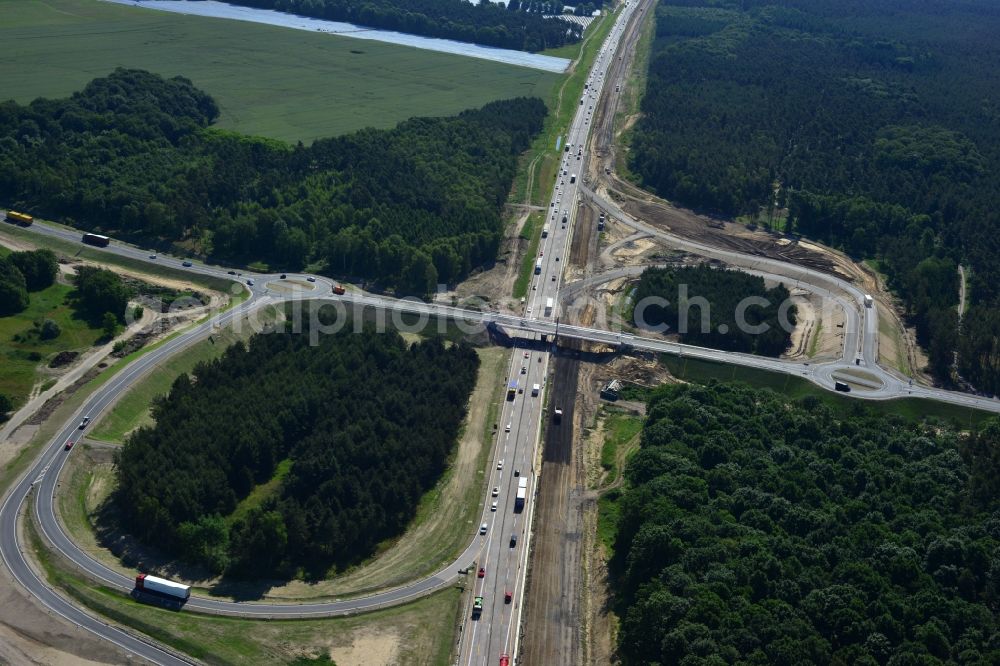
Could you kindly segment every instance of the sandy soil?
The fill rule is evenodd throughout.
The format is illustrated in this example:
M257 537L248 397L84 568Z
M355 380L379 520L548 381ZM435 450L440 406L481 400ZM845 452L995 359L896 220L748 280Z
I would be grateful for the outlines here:
M842 327L845 321L843 309L835 308L825 313L814 302L809 293L802 290L794 290L792 294L792 299L797 309L797 322L791 336L791 342L788 352L782 356L791 359L815 360L840 359L842 346Z
M0 588L0 664L15 666L39 665L60 666L102 664L147 663L132 655L128 655L114 646L73 625L43 608L23 594L20 589L8 583L9 575L4 568Z
M390 666L398 663L398 656L400 639L397 633L360 632L354 636L350 646L334 647L330 649L330 656L338 666Z

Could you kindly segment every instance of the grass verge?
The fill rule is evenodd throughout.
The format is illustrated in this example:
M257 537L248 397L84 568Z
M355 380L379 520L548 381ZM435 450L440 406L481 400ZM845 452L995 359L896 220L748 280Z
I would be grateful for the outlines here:
M89 433L90 438L107 442L121 444L128 433L140 426L153 424L149 415L153 399L167 393L176 378L182 374L191 372L198 363L216 359L235 341L248 338L250 332L247 327L239 334L231 327L227 327L208 338L191 346L181 354L177 354L161 363L134 386L127 391L112 408L101 417Z
M526 296L532 278L541 238L540 232L545 220L544 213L534 212L529 215L522 228L520 238L528 240L528 247L522 259L518 275L513 288L513 295L516 300Z
M76 316L76 312L68 302L68 296L75 289L71 286L57 282L50 287L30 293L29 306L22 312L0 318L0 356L3 360L0 375L0 393L13 398L16 407L21 405L30 394L35 384L44 377L44 363L58 353L64 351L84 351L92 347L103 334L101 329L92 327L84 320ZM39 338L35 325L45 320L53 320L60 329L59 336L49 340Z
M639 176L630 170L628 157L634 134L634 124L629 124L629 120L636 119L641 112L641 103L646 91L648 79L648 72L655 35L655 6L650 11L640 30L640 35L636 45L635 56L626 83L622 85L620 101L614 122L619 148L616 155L614 167L617 174L624 180L638 184Z
M802 378L786 374L689 358L679 359L673 356L665 355L660 359L675 377L689 382L706 383L711 380L730 381L741 381L756 387L768 388L794 399L812 396L835 410L853 410L866 409L879 414L895 414L910 420L919 421L929 418L942 420L964 428L975 428L983 421L994 416L988 412L922 398L904 398L882 401L871 401L844 396L825 390Z
M493 435L493 425L502 400L502 386L495 381L502 373L507 357L505 350L498 348L479 349L481 366L470 404L469 416L460 436L461 443L439 483L421 499L414 518L403 535L382 544L370 560L325 581L310 584L297 580L268 590L267 597L274 599L312 599L336 596L354 596L405 583L436 571L464 548L483 503L483 486ZM85 445L68 470L58 496L59 515L73 539L106 565L121 571L127 569L116 556L98 544L94 523L99 506L113 489L113 478L108 477L110 457L107 453L93 452ZM113 410L106 429L95 431L94 436L121 432L147 415L148 401L160 386L168 386L187 365L186 359L175 357L128 393ZM240 504L230 520L275 490L283 469L286 473L291 461L286 461L272 480L260 486ZM221 354L223 349L205 350L206 340L190 348L196 358ZM147 554L155 563L161 560L160 554L151 551Z
M301 620L249 620L172 611L141 603L105 586L93 583L67 567L48 551L29 516L25 523L31 549L49 583L61 589L79 604L117 624L142 633L174 649L210 664L287 664L299 658L325 655L337 661L360 663L368 656L373 662L442 665L450 662L461 591L453 587L407 604L353 617Z
M231 280L202 275L160 265L147 261L125 257L88 246L37 233L9 225L1 225L0 236L7 236L21 242L40 248L46 248L70 258L102 265L108 267L118 267L137 274L158 278L196 284L211 290L232 295L234 286L239 286L239 294L245 294L245 288ZM51 222L45 223L80 234L78 230Z
M630 453L638 448L638 437L644 422L644 418L634 415L613 411L607 414L604 424L605 437L601 452L601 466L608 473L608 477L612 482L616 481Z

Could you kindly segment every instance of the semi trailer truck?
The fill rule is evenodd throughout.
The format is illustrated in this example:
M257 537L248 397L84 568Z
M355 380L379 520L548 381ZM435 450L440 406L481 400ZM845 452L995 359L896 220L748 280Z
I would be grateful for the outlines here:
M141 591L180 600L187 600L190 596L190 587L173 581L146 574L138 574L135 580L135 589Z
M110 242L110 237L92 233L85 233L82 237L82 241L83 243L99 247L107 247Z

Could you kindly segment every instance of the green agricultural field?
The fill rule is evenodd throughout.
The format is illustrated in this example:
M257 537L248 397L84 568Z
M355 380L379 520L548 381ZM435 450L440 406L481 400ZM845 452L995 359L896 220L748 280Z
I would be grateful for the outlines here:
M221 109L220 127L290 141L308 141L368 127L389 127L410 117L449 115L496 100L520 96L536 96L547 100L560 76L526 68L387 44L228 20L178 15L88 0L0 0L0 43L5 44L0 54L0 98L26 103L38 97L64 97L117 67L145 69L166 76L182 75L214 97Z

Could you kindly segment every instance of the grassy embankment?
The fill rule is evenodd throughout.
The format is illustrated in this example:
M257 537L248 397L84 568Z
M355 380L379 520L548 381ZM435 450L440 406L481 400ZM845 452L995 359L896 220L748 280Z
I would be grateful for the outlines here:
M26 444L0 470L0 492L6 490L7 486L22 473L37 454L40 447L51 439L58 430L95 390L114 376L130 362L167 342L181 332L178 332L154 344L143 348L115 362L61 403ZM120 267L152 281L162 278L183 280L213 290L227 290L234 284L229 281L197 276L160 266L151 266L147 263L116 256L93 248L82 248L73 243L36 234L4 224L0 228L0 236L8 235L23 243L36 247L49 248L58 254L74 256L113 268ZM237 285L239 293L231 297L229 308L247 298L245 289Z
M618 141L619 145L614 167L618 175L631 182L637 182L637 176L629 170L627 157L633 134L633 125L627 125L631 120L636 119L641 110L641 103L645 94L648 77L648 70L655 34L654 7L640 29L640 36L636 45L635 56L626 82L621 87L621 94L614 124L615 132L620 134Z
M876 413L895 414L911 420L920 420L928 418L939 419L960 427L975 427L984 420L994 415L988 412L922 398L902 398L884 401L865 400L846 396L825 390L802 378L787 374L687 358L680 360L672 356L663 356L662 361L674 376L689 382L703 383L714 379L722 381L741 381L755 387L768 388L794 399L814 396L829 407L838 410L868 409Z
M393 663L420 664L443 666L449 663L461 592L455 588L447 589L411 603L359 616L323 619L258 621L171 611L138 602L108 587L94 583L64 565L45 548L33 522L29 519L27 526L31 551L49 583L64 591L76 602L114 623L145 634L170 647L210 664L288 664L299 658L313 658L332 655L334 660L342 657L359 663L367 656Z
M43 380L44 365L60 351L82 351L91 347L102 335L101 329L92 327L84 320L77 317L67 298L73 290L72 286L58 282L47 288L31 293L28 307L22 312L0 318L0 357L3 369L0 373L0 393L12 398L16 408L23 403L37 383ZM61 333L55 338L43 341L35 331L35 323L52 319L58 326ZM8 255L11 251L0 245L0 257Z
M605 15L591 23L581 43L550 50L544 54L575 59L572 70L546 100L550 112L541 133L521 157L509 202L547 206L556 180L566 133L577 109L586 79L597 53L610 31L617 13ZM537 252L541 229L546 213L530 216L520 235L529 240L529 247L523 257L513 292L513 298L520 298L526 295Z
M219 127L290 141L309 141L369 127L387 128L414 116L445 116L495 100L523 96L547 98L560 77L555 74L488 61L377 42L229 20L180 15L89 0L0 0L0 38L6 55L0 62L0 78L4 83L3 98L26 103L40 96L52 98L68 95L117 67L146 69L169 77L183 75L215 98L221 110Z
M470 400L470 413L447 470L437 485L422 498L415 516L404 534L381 545L371 559L330 580L308 585L298 581L268 590L269 597L293 599L356 595L403 583L431 573L456 556L466 545L472 525L483 507L482 489L493 437L493 426L502 396L502 387L494 379L502 373L506 356L501 348L479 349L481 364L476 386ZM165 393L178 375L191 370L197 362L217 357L239 336L227 330L215 336L215 344L205 341L194 344L186 354L170 358L137 384L95 425L91 438L118 444L133 428L150 423L149 406L154 398ZM107 565L123 570L127 568L109 552L98 547L93 524L99 506L114 488L109 465L89 464L82 454L74 460L59 498L60 513L67 528L74 538ZM271 497L280 490L280 481L290 467L290 461L285 461L271 480L258 486L238 507L230 519Z

